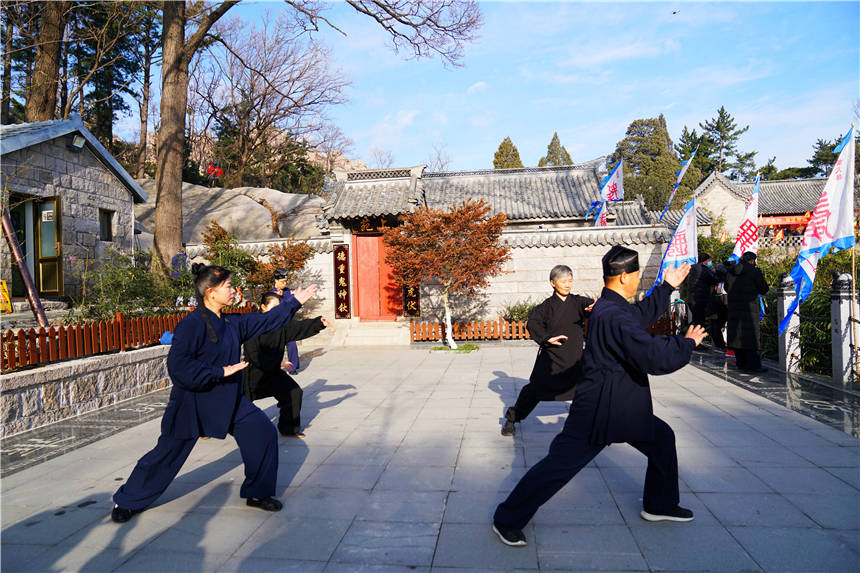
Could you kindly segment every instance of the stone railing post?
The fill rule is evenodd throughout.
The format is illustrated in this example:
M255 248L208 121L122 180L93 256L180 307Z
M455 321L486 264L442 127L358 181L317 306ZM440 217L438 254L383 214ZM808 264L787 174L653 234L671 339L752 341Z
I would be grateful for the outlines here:
M832 376L833 382L846 387L853 387L851 379L853 354L851 348L857 344L853 339L851 321L848 319L852 316L851 307L852 278L851 274L832 271L833 279L831 283L831 330L832 352Z
M786 329L779 337L778 345L779 355L779 368L787 373L800 371L800 360L801 356L800 341L799 318L796 312L791 318ZM782 320L786 313L786 309L792 304L796 297L794 280L788 274L781 274L779 278L779 285L777 293L777 321Z

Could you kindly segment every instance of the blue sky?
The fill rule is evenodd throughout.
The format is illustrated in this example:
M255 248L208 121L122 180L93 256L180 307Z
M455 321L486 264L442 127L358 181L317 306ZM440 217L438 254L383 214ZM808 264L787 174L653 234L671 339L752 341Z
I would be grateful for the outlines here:
M712 117L722 104L748 131L739 142L740 151L756 151L759 166L775 155L778 168L805 165L816 138L833 138L846 131L853 120L860 82L860 4L855 2L813 3L743 3L481 2L484 23L478 41L467 46L462 68L447 68L438 60L405 60L391 51L387 37L377 24L342 4L332 4L326 15L348 34L346 38L328 29L317 35L331 49L334 62L350 79L349 102L331 109L330 116L355 143L352 156L367 160L373 147L391 151L398 166L428 162L435 144L444 144L453 170L491 168L493 155L504 136L511 136L525 165L536 165L555 130L577 163L611 153L632 120L664 114L675 141L685 125L692 128ZM246 2L230 12L245 19L258 18L261 10L285 10L283 2Z

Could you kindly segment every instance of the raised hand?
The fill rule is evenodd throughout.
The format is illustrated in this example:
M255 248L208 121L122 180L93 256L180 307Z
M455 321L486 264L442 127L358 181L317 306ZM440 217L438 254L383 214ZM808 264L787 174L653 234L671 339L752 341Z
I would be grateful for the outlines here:
M685 335L685 338L689 338L693 340L697 347L703 341L707 334L703 326L699 325L691 325L688 329Z
M682 266L674 268L667 269L664 275L664 282L668 283L675 288L678 288L683 282L689 273L691 268L689 263L684 263Z
M307 287L303 287L293 291L293 295L299 303L304 304L308 300L314 296L318 290L318 285L312 284Z
M592 297L592 301L593 301L590 305L585 308L586 313L587 312L590 312L593 308L597 300L597 298L596 297Z
M324 327L329 327L331 324L331 320L330 322L327 318L321 317L321 321Z
M247 367L249 363L244 361L236 364L230 365L224 367L224 378L228 377L237 372Z

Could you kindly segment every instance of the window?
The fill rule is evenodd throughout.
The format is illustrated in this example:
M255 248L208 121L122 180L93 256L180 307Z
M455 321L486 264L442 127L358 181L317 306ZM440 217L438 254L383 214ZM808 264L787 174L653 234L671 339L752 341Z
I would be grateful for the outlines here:
M113 223L114 211L99 209L99 237L101 241L113 241L113 236L112 230L113 228Z

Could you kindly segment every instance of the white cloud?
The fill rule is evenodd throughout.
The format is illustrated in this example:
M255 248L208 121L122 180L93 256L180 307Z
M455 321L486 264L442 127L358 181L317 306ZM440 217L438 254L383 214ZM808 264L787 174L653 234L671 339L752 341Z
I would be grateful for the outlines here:
M469 87L466 92L469 95L485 90L488 86L486 82L482 81L478 81Z
M656 57L667 53L679 51L680 45L678 41L673 39L667 39L660 42L646 41L638 41L615 45L601 42L585 46L577 45L568 46L569 55L556 63L560 66L582 68L586 69L600 67L612 63L629 60Z

